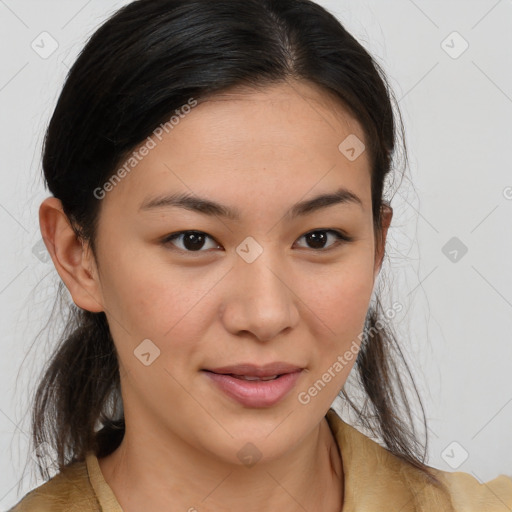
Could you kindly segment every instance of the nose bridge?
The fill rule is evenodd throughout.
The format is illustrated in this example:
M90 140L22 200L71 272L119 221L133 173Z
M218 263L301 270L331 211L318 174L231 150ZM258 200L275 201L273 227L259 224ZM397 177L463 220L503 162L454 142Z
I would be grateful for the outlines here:
M294 324L298 318L298 314L295 308L293 294L285 264L283 266L282 255L277 254L276 246L257 247L254 240L245 240L237 249L239 257L233 270L236 284L236 291L232 298L233 302L230 307L238 313L233 316L238 319L235 330L249 330L261 339L269 339L276 335L282 330Z
M246 283L249 291L254 294L254 298L267 295L270 301L278 297L284 298L288 295L286 285L286 273L281 272L281 265L275 262L276 258L270 257L266 257L262 255L258 259L251 263L240 263L239 270L242 275L240 280Z
M239 276L238 280L244 289L244 293L250 294L254 300L260 300L266 297L266 304L272 301L289 299L289 291L286 285L286 272L282 263L282 255L277 254L277 245L267 244L263 247L254 240L245 240L237 249L239 257L235 270Z

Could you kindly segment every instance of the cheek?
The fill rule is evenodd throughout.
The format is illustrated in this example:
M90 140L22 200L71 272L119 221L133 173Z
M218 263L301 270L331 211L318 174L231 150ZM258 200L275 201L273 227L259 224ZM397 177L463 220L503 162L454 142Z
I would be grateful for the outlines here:
M316 288L315 296L311 301L318 331L313 333L314 343L311 347L311 372L305 379L297 394L297 400L303 406L324 408L333 401L346 381L356 361L361 341L364 324L373 288L373 260L361 252L358 257L348 258L340 265L337 271L328 270L324 279L324 285Z
M159 261L143 261L142 257L122 257L109 269L108 278L104 282L104 295L113 336L115 340L119 340L119 350L125 354L125 360L128 365L131 360L126 358L133 354L133 350L145 339L150 339L160 351L159 363L163 363L167 366L180 367L179 361L186 359L190 361L194 353L199 351L202 333L213 320L206 309L209 303L208 298L220 277L214 273L206 276L193 270L166 263L162 257Z
M104 250L118 255L115 260L104 258L108 263L101 275L102 290L106 308L114 316L124 323L128 331L149 336L149 334L161 334L172 327L190 306L193 299L191 287L186 285L186 275L167 264L158 250L143 248L134 243L130 244L128 240L106 242Z
M329 333L333 341L338 344L348 336L359 334L363 326L373 289L373 259L361 250L359 254L355 253L342 261L335 267L327 269L323 275L316 275L314 281L309 279L307 284L314 293L309 292L311 308L324 325L323 336L329 338ZM321 336L321 332L316 334Z
M364 273L359 274L355 272L354 273L346 274L337 283L333 283L331 290L332 295L330 301L333 305L330 311L330 318L336 331L341 332L349 331L352 332L354 328L360 329L365 319L373 287L373 280Z

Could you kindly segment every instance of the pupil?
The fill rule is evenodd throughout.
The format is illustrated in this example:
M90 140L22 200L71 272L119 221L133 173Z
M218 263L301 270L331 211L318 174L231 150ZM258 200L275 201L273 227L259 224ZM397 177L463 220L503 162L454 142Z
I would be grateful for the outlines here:
M185 247L190 250L194 251L199 249L203 246L204 242L204 236L198 233L189 233L185 235L184 236L184 240L183 242Z
M323 248L326 242L326 236L324 232L314 232L307 235L308 239L308 243L313 244L311 245L315 248Z

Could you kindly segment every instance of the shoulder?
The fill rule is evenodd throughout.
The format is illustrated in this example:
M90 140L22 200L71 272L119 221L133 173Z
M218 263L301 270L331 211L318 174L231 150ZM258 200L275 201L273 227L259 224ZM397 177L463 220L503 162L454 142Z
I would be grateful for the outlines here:
M437 476L443 483L447 489L454 509L456 511L470 511L501 512L512 510L512 477L504 475L499 476L486 482L480 482L473 476L468 473L462 472L455 472L451 473L438 470L434 470Z
M100 512L100 507L90 484L88 474L86 463L84 462L75 462L61 470L59 473L43 484L29 492L12 508L8 512Z
M436 477L440 484L429 482L421 472L411 467L405 462L399 461L400 468L399 473L403 484L411 494L410 498L413 504L410 510L419 511L436 510L450 512L504 512L512 510L512 477L501 475L486 482L481 482L469 473L461 472L449 472L426 466L429 472Z
M424 466L429 474L437 478L437 482L433 481L427 474L403 460L375 441L342 420L333 410L328 410L327 419L339 446L342 459L345 483L345 498L348 511L363 510L379 510L379 505L386 502L389 510L399 510L403 512L503 512L512 511L512 477L501 475L490 481L481 483L469 473L459 472L447 472L428 466Z

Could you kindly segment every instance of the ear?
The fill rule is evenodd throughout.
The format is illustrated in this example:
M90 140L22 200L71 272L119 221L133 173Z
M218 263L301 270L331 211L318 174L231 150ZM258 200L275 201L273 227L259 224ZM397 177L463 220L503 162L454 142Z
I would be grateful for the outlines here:
M381 233L376 242L375 258L374 269L374 278L375 280L381 268L385 251L385 247L387 236L388 229L390 225L392 218L393 214L393 210L390 205L386 203L382 203L380 209L381 207Z
M85 310L92 312L100 312L104 310L96 263L89 246L77 237L71 226L70 222L63 209L61 201L54 197L49 197L42 202L39 209L39 218L40 228L43 240L59 275L69 291L75 304Z

